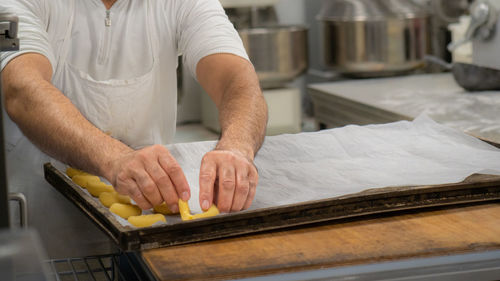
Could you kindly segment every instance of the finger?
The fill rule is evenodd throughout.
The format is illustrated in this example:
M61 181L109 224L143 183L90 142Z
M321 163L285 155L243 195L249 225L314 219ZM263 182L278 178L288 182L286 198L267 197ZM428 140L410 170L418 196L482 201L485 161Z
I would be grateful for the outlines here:
M217 206L221 212L230 212L234 195L235 183L235 168L231 165L224 164L219 166L218 170L219 186L218 205Z
M249 172L249 193L248 193L246 201L243 208L244 210L248 209L251 205L254 199L256 193L256 189L258 184L258 175L257 170L253 167L252 167Z
M123 172L118 175L116 179L115 188L118 193L130 196L136 203L140 208L144 209L148 209L152 207L152 205L142 194L136 182L130 177L128 173Z
M160 193L158 187L147 172L143 169L137 169L132 172L132 178L134 179L144 196L153 206L161 204L163 202L163 198Z
M166 173L169 177L175 189L177 194L181 199L185 201L189 200L190 196L190 191L189 186L182 169L173 156L165 148L162 152L158 159L161 166Z
M137 188L131 192L129 196L133 199L140 208L144 210L151 209L153 206L144 196L142 192Z
M146 163L145 166L146 171L150 176L156 184L162 198L166 203L171 211L175 213L178 212L178 196L176 191L168 175L164 171L160 165L156 160L154 163Z
M219 182L217 176L214 184L213 187L213 203L217 206L218 206L219 190Z
M236 169L236 182L233 201L231 209L234 212L242 210L246 202L249 192L249 173L247 167L243 165Z
M129 182L130 182L128 192L127 191L128 194L135 202L141 209L145 210L153 208L153 204L151 204L148 200L142 193L142 192L137 184L134 180L130 179Z
M213 201L214 191L214 186L216 179L216 164L210 160L204 157L201 164L199 178L200 189L199 196L199 203L203 210L209 209Z

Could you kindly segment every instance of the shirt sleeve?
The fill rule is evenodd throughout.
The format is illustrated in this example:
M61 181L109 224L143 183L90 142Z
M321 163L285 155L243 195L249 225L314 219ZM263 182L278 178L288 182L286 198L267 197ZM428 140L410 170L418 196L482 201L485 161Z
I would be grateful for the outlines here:
M17 15L19 19L18 36L20 43L20 50L16 52L4 52L0 53L0 72L13 59L16 57L26 53L37 53L47 57L51 64L54 71L56 61L49 40L47 29L49 15L48 14L49 9L45 0L2 0L0 4L0 10Z
M236 55L248 60L249 59L240 37L232 24L227 17L223 8L218 0L179 0L176 12L177 21L176 36L179 53L183 55L183 62L187 67L195 79L196 77L196 68L199 61L204 57L212 54L221 53L228 53Z

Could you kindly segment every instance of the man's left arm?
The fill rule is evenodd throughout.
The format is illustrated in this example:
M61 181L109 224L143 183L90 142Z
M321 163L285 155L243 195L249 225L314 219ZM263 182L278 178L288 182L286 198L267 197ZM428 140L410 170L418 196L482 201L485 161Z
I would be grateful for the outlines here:
M221 137L215 149L205 155L201 163L200 176L200 206L206 211L214 201L221 212L233 212L249 208L255 195L258 178L257 170L253 163L254 158L264 139L267 121L267 106L260 88L258 79L252 64L247 60L232 54L221 53L207 56L200 60L196 68L196 74L199 82L215 103L219 111L219 120L221 127Z

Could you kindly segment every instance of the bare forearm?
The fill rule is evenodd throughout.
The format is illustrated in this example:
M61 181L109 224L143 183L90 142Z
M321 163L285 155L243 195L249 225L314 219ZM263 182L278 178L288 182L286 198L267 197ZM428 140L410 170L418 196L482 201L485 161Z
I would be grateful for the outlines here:
M53 157L71 165L106 177L106 164L113 160L117 155L132 150L124 144L108 136L92 125L62 93L49 82L50 76L50 68L46 71L41 71L46 65L43 58L36 55L24 55L11 62L5 69L2 76L6 108L9 115L27 137L43 151Z
M250 62L240 57L229 54L216 54L203 58L197 65L197 77L200 83L216 104L219 110L219 117L222 133L221 138L215 150L207 153L203 158L200 169L200 204L204 210L208 209L213 201L222 212L238 211L249 208L254 198L258 181L258 172L252 162L264 139L267 120L267 106L260 89L258 79L254 69Z
M252 66L248 64L235 71L233 76L228 81L219 105L219 117L222 134L216 149L238 150L244 153L247 158L252 159L262 144L264 139L267 121L267 106L261 92L258 81Z
M217 106L219 110L219 119L222 133L221 138L217 146L217 150L230 150L242 152L247 159L252 160L260 147L264 139L267 122L267 106L260 89L259 82L255 71L251 63L240 57L229 54L214 54L204 58L198 63L197 70L197 79L210 96Z

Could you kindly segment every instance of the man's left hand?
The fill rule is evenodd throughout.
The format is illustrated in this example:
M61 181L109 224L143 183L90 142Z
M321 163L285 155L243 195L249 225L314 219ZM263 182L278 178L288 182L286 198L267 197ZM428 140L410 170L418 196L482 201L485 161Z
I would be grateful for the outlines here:
M221 212L235 212L249 208L254 198L258 181L258 173L252 159L246 158L242 152L230 150L215 150L207 153L203 158L201 164L199 181L200 185L200 193L199 197L201 209L206 210L210 207L212 203L215 203Z

